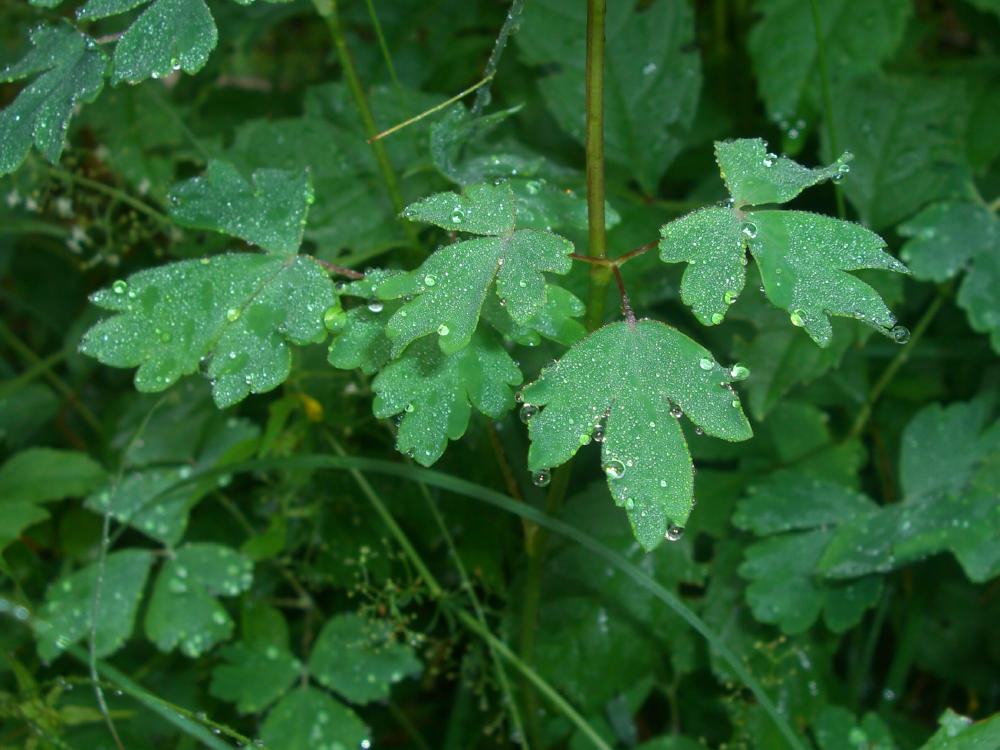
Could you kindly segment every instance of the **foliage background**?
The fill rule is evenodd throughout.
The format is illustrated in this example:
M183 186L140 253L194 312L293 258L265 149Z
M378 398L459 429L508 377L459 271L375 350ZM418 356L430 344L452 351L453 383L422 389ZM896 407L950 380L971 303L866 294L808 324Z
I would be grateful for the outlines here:
M476 500L475 484L544 508L546 491L531 482L526 431L515 413L477 414L428 475L395 453L395 424L372 416L372 362L327 363L329 341L293 348L290 374L279 387L220 412L197 374L161 394L135 393L130 372L103 367L76 349L100 314L87 297L142 268L222 253L237 241L172 220L167 191L223 158L241 171L308 168L314 193L300 251L348 269L410 268L449 233L398 220L323 19L306 3L210 2L219 42L210 56L132 87L158 65L154 48L118 63L96 102L78 107L57 167L34 152L0 181L0 450L1 615L0 747L111 748L110 722L125 747L183 748L200 746L486 748L517 741L516 705L534 747L593 747L560 707L538 697L466 622L477 617L530 662L610 746L655 749L790 746L739 678L673 610L593 552ZM712 157L712 140L758 136L806 165L830 163L844 149L855 155L845 180L803 193L793 207L847 216L879 231L913 276L863 272L913 334L903 346L855 321L837 319L831 345L821 349L760 295L754 270L723 325L704 327L679 298L682 267L645 254L621 268L634 310L677 326L726 362L744 361L752 375L737 386L756 435L746 443L726 443L686 430L696 468L696 505L682 538L645 554L606 491L596 445L583 447L572 468L561 518L625 557L684 601L755 676L802 742L823 749L1000 747L997 574L1000 570L1000 433L996 427L1000 177L1000 6L991 1L643 2L609 3L607 94L609 246L616 256L655 240L663 223L727 197ZM405 203L503 172L518 189L547 191L561 232L585 253L581 1L528 0L490 88L486 113L518 108L486 134L461 130L465 110L448 108L384 140ZM509 7L499 2L376 0L374 6L399 84L394 83L367 3L343 3L339 23L380 129L437 104L478 81ZM3 61L21 60L35 24L73 23L75 7L7 2L0 27ZM569 332L510 348L527 382L580 334ZM397 463L398 477L361 465L324 467L295 460L319 454L376 457ZM81 23L106 49L143 9ZM420 571L371 501L389 511L427 567ZM534 644L522 637L533 577L540 584ZM562 284L586 300L589 268L577 262ZM20 81L0 88L5 105L22 89ZM457 139L433 148L433 127ZM99 671L104 712L90 684ZM614 290L606 319L618 318Z

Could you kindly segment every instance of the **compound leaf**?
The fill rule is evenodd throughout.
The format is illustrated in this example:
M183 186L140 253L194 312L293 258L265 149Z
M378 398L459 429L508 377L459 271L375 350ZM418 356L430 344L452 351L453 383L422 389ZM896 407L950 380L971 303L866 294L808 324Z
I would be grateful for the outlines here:
M388 698L391 685L407 677L419 674L423 668L410 647L393 639L390 624L383 621L371 621L357 614L341 614L330 619L323 627L312 649L309 660L309 672L320 683L334 690L352 703L361 704Z
M376 292L381 299L415 296L390 318L385 331L394 343L394 353L401 351L414 339L437 331L441 351L452 353L466 346L476 328L488 290L495 283L497 293L514 322L525 323L542 309L546 298L544 270L565 274L571 267L572 243L562 237L534 229L515 229L517 216L512 189L507 185L480 184L466 187L465 196L452 193L436 194L407 208L403 215L453 230L458 229L488 236L447 245L436 251L415 271L392 278L380 284Z
M617 504L626 508L635 536L647 550L662 542L670 524L684 526L691 509L693 493L692 462L677 418L684 413L706 433L729 440L744 440L751 436L751 429L730 386L734 374L716 363L707 350L677 331L653 320L644 320L637 323L619 322L603 327L575 345L521 392L528 414L537 406L544 407L528 421L531 441L528 460L531 471L547 470L568 461L582 445L589 443L597 427L605 422L602 458L611 492Z
M990 335L993 348L1000 352L1000 306L995 291L1000 281L1000 222L992 212L979 204L949 201L933 204L899 226L899 234L910 238L901 249L901 257L909 263L916 278L940 282L953 278L962 270L967 271L958 293L957 302L965 310L973 329Z
M815 23L810 3L796 0L763 0L754 5L762 17L748 35L748 49L757 74L760 93L774 120L794 119L804 106L818 110L821 105L816 92L820 91L819 60ZM876 69L879 63L891 56L901 41L906 24L912 13L912 4L904 0L834 0L817 4L821 41L829 76L836 82L860 71Z
M303 345L324 339L323 314L336 301L332 285L319 265L305 256L280 257L251 254L227 254L204 259L184 261L139 272L91 296L93 303L119 313L94 325L83 337L81 351L117 368L138 366L134 383L139 391L156 392L166 389L180 377L195 371L203 359L208 358L206 373L213 382L213 396L219 407L231 406L252 391L259 393L275 388L288 376L291 359L287 341Z
M682 147L695 113L702 81L700 60L694 44L694 15L689 2L658 2L644 5L636 2L617 2L608 4L606 27L605 75L604 94L609 105L605 113L605 152L609 160L626 167L648 193L654 193L657 182ZM526 5L522 29L515 39L526 62L556 70L541 78L539 84L544 100L561 127L582 145L585 139L585 63L586 7L573 0L544 0Z
M67 127L77 104L93 101L102 90L108 59L91 38L66 25L37 27L29 33L33 48L18 62L0 71L0 81L9 82L34 74L41 74L23 89L9 106L0 113L0 176L13 172L23 163L32 144L53 164L59 161L64 145Z
M513 406L512 386L522 383L522 373L504 349L485 334L476 333L465 348L453 353L444 353L430 340L418 341L401 356L384 368L371 384L376 395L373 406L375 416L385 418L402 414L396 448L425 466L432 465L442 454L448 441L460 438L466 431L473 405L484 414L496 420Z
M158 574L145 619L146 634L161 651L169 651L179 646L181 652L192 658L196 658L232 634L233 622L227 611L217 600L217 596L234 596L248 589L253 581L253 565L247 557L233 549L216 543L190 543L176 551L176 555L164 565Z
M299 750L303 748L363 748L370 747L371 742L369 733L361 719L350 709L321 691L309 686L288 694L271 710L261 729L261 741L272 750Z
M171 217L184 226L219 231L245 240L275 254L292 255L298 251L307 217L308 206L314 201L308 170L259 169L254 172L249 184L232 164L219 160L210 160L205 175L174 185L168 193Z
M115 48L112 67L112 76L114 83L128 82L134 84L149 78L160 78L180 70L190 74L197 72L205 65L218 40L218 33L211 12L203 0L155 0L129 27L122 35Z
M235 703L238 711L242 714L260 712L284 693L301 671L302 663L286 649L273 644L241 641L221 649L219 655L225 662L213 668L209 692L214 696Z
M100 657L107 656L117 650L130 635L147 577L154 558L151 552L134 548L108 554L103 563L100 599L97 607L95 653ZM53 660L69 645L91 634L93 620L95 596L100 563L95 562L51 585L39 618L49 625L43 629L38 627L38 652L42 659Z

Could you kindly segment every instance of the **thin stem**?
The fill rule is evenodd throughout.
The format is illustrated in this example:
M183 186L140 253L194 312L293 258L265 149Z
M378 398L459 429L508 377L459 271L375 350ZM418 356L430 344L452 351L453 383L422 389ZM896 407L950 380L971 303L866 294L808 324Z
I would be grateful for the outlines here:
M363 273L316 258L313 259L328 272L344 276L353 280L362 280L366 277Z
M1000 212L1000 197L997 197L986 206L990 211L995 213Z
M366 0L367 9L377 38L381 53L398 98L402 114L408 115L407 107L400 82L397 75L390 51L386 42L380 22L372 0Z
M862 701L865 683L867 678L892 597L893 592L892 587L888 587L880 600L870 624L862 650L862 654L856 663L849 683L851 696L855 710L861 705Z
M494 74L491 74L456 95L445 101L388 129L368 138L367 142L371 144L416 122L447 107L463 98L470 93L483 86L491 80Z
M585 104L586 114L586 178L588 217L589 256L595 258L607 258L605 223L604 125L604 59L606 0L588 0L586 38L586 100ZM590 275L590 289L585 320L588 330L595 330L603 321L605 301L611 274L609 269L600 265L593 265Z
M939 289L937 295L927 308L912 331L910 339L897 354L883 372L879 379L872 388L867 401L858 414L848 434L847 439L857 438L864 429L870 417L875 404L900 367L906 362L915 347L938 312L945 299L950 295L950 287L944 286Z
M814 26L815 40L817 51L817 63L819 71L824 104L824 118L826 123L831 152L831 158L836 158L839 152L836 130L833 118L833 107L831 89L825 53L825 45L822 33L818 0L810 0ZM842 190L838 184L834 183L834 188L838 214L839 218L844 218L847 213Z
M515 32L523 12L524 0L512 0L511 4L504 22L496 39L489 58L485 67L483 77L484 81L491 80L497 71L502 54L510 35ZM471 108L471 118L473 119L479 116L490 100L490 87L488 86L479 90Z
M379 132L339 22L336 0L313 0L313 5L326 24L337 53L344 75L367 136L372 139ZM404 202L397 179L383 144L374 140L371 145L378 167L396 215L402 214ZM413 247L417 247L419 243L416 232L412 225L402 219L402 225Z
M589 255L583 255L576 253L572 253L568 256L572 259L603 266L610 268L620 268L624 263L657 247L659 241L653 241L643 245L615 258L610 258L606 256L598 257L593 257Z
M176 229L176 225L169 217L142 201L117 188L96 180L72 173L55 166L46 166L47 171L54 177L83 186L104 194L129 206L159 223L172 229Z
M622 312L630 326L634 328L636 324L636 319L633 311L630 305L622 276L618 265L614 265L613 270L614 274L621 298Z

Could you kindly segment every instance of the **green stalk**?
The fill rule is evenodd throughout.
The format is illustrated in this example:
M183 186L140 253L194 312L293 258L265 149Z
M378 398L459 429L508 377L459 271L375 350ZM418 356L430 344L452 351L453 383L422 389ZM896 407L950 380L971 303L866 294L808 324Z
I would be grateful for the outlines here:
M106 195L129 206L160 224L170 229L176 229L175 223L167 216L140 200L119 189L99 181L69 172L59 167L53 166L46 166L47 170L51 176L69 183L75 183Z
M586 112L586 182L588 213L589 256L595 258L606 258L604 144L604 68L606 0L588 0L586 39L586 100L585 104ZM585 320L588 330L594 331L603 321L605 302L612 274L611 269L601 264L592 264L590 271L590 288Z
M335 47L348 86L368 138L373 139L379 132L339 22L336 0L313 0L313 5L326 24ZM390 200L397 215L401 214L405 206L399 185L384 146L379 140L372 140L370 144ZM415 228L408 222L400 218L405 232L413 247L418 247L419 243Z
M811 0L811 7L814 25L815 40L817 49L817 61L821 82L824 104L824 112L831 152L831 159L837 158L839 151L833 115L832 97L827 64L825 56L825 47L822 34L818 0ZM846 208L841 187L834 182L834 187L838 216L843 219L846 215Z

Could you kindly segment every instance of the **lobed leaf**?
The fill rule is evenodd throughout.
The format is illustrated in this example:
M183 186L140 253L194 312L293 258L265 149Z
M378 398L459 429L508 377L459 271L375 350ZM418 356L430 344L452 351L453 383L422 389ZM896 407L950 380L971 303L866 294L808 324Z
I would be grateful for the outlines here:
M459 229L488 236L447 245L437 250L415 271L386 280L377 287L376 294L383 299L414 296L389 319L385 332L394 343L393 353L397 354L415 339L436 332L441 350L451 354L465 347L476 329L487 293L495 282L497 294L515 322L524 324L542 309L546 298L544 271L566 274L571 268L572 243L562 237L531 229L515 230L517 214L510 185L483 185L467 186L463 195L442 192L408 207L403 215L450 229Z
M544 407L528 421L531 441L528 460L531 471L547 470L568 461L582 446L590 442L597 426L605 423L602 459L615 502L626 509L636 538L648 550L661 543L671 524L683 526L690 513L693 495L692 462L677 418L684 414L707 433L730 441L750 438L751 429L730 386L734 374L716 363L709 352L691 339L661 323L645 319L634 325L626 322L609 324L579 342L521 392L528 413L537 406Z
M303 748L319 747L365 748L371 745L369 732L359 717L350 709L321 691L310 687L303 687L287 695L270 711L261 729L261 741L271 750L299 750Z
M19 61L0 71L0 81L9 82L39 73L36 79L20 91L12 103L0 113L0 176L13 172L23 163L32 145L51 163L57 163L61 155L69 122L77 105L93 101L102 90L107 66L107 58L92 39L67 25L35 27L29 34L33 48Z
M453 353L444 353L429 340L419 341L381 371L371 385L376 395L372 408L376 417L385 418L402 415L397 438L397 450L413 457L420 465L429 466L441 456L449 440L459 439L467 429L472 405L489 417L498 419L513 406L512 386L522 383L521 372L505 350L487 335L477 332L465 347Z
M245 240L275 254L290 256L298 251L307 217L308 207L314 200L308 170L257 169L248 183L232 164L219 160L210 160L204 177L196 177L173 186L168 193L171 217L183 226L220 231Z
M204 0L154 0L124 32L115 47L112 66L113 83L125 82L134 84L147 79L165 77L177 71L193 74L203 68L218 40L218 32L211 13Z
M104 363L119 367L139 367L134 378L138 391L161 392L185 375L193 372L207 359L206 373L213 382L213 397L220 407L232 405L251 392L265 392L279 385L289 374L291 360L287 342L306 344L324 339L323 314L335 301L333 289L322 268L305 256L280 257L249 254L230 254L180 262L139 272L90 297L95 304L119 313L96 324L84 335L80 350Z
M272 644L241 641L220 649L220 657L226 661L213 668L209 692L214 696L236 704L237 711L244 714L260 712L282 695L291 685L302 669L302 663L285 649Z

